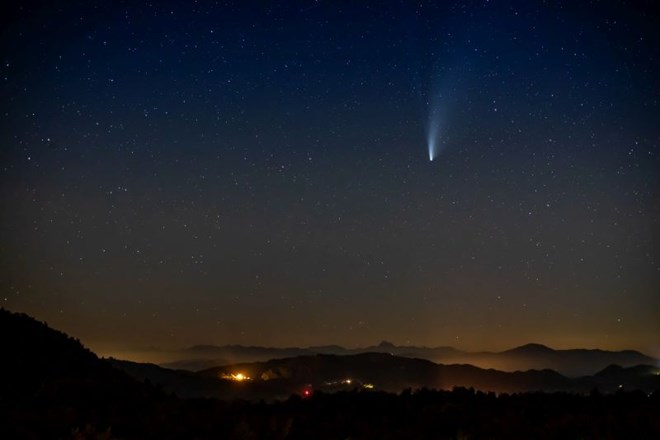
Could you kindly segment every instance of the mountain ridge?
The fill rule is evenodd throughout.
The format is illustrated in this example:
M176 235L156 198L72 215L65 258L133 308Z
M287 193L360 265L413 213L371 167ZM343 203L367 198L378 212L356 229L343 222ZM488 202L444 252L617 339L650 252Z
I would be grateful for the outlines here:
M347 348L337 345L280 348L276 347L246 346L237 344L220 346L212 345L198 345L172 353L173 360L157 363L162 366L198 371L210 366L219 366L225 363L256 362L272 359L317 354L336 354L347 355L371 352L380 352L406 357L427 359L437 363L452 364L467 364L511 372L520 370L541 369L549 368L571 377L594 374L611 364L616 364L626 367L642 364L659 364L658 360L635 350L612 351L608 350L586 348L554 349L543 344L531 343L498 352L469 352L446 346L431 347L407 346L399 346L387 341L382 341L377 345L354 348ZM213 365L213 359L219 360Z
M195 373L196 380L202 377L209 381L220 380L230 384L232 377L241 377L240 382L234 382L230 391L236 398L257 399L282 398L305 389L315 389L323 391L348 390L365 387L397 393L407 388L417 389L426 388L450 390L456 387L474 388L483 391L493 391L499 393L534 392L553 392L588 393L595 388L607 393L615 392L622 387L650 392L660 387L659 369L652 366L617 367L608 366L596 375L570 378L550 369L537 369L525 371L505 372L493 369L484 369L468 364L442 365L425 359L401 357L384 353L372 352L347 355L317 354L255 362L241 363L212 368ZM161 383L167 391L192 395L179 383L169 389L167 383ZM210 394L197 397L214 397Z
M496 421L503 434L499 438L530 438L537 426L542 437L561 438L566 435L566 417L572 417L586 429L597 426L589 438L601 438L604 432L632 434L633 438L657 438L660 425L653 425L660 396L657 391L648 393L633 390L660 389L658 369L652 366L608 367L597 376L570 380L551 370L508 373L465 365L438 365L424 359L414 359L383 353L365 353L353 355L314 355L263 363L272 374L258 380L227 366L234 379L219 377L223 372L217 369L204 374L165 369L156 365L100 358L75 339L26 315L2 310L0 314L0 344L5 348L0 379L0 438L228 438L345 438L353 433L359 438L423 438L429 434L428 427L446 427L441 439L462 437L468 428ZM479 388L507 390L568 390L571 394L550 392L501 394L481 392ZM492 435L493 427L489 424L486 430L474 430L474 439ZM358 427L368 426L372 435L364 437L366 431L335 429L347 425ZM606 394L582 392L589 389L601 389ZM400 393L386 392L406 386ZM281 375L291 372L290 377L275 377L274 373ZM603 421L611 425L603 432Z

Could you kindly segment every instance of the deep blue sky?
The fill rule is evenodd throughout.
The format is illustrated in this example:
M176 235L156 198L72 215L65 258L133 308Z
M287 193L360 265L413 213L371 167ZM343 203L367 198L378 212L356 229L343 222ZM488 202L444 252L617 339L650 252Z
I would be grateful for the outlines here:
M385 338L399 344L453 345L468 349L498 349L533 341L560 347L636 348L659 355L660 313L660 128L660 23L649 2L374 2L282 2L277 4L190 2L84 2L5 5L1 35L0 98L0 285L4 307L29 313L71 333L99 351L150 346L174 347L203 343L238 343L271 345L370 344ZM441 153L430 163L427 150L428 114L439 114Z

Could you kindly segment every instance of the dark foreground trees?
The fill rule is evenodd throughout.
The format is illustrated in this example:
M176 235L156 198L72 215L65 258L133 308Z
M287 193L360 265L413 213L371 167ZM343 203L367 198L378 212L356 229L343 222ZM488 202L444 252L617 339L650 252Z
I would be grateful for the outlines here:
M660 393L622 392L612 395L593 393L589 396L538 393L498 395L457 388L452 392L424 390L394 394L370 391L341 392L333 394L317 393L309 398L294 396L285 401L276 403L224 402L211 399L179 399L156 392L133 394L130 402L116 399L125 393L119 392L89 400L78 400L79 396L51 396L50 400L37 401L17 407L6 401L2 401L1 438L161 438L284 439L430 439L533 438L596 439L619 438L651 439L660 437Z

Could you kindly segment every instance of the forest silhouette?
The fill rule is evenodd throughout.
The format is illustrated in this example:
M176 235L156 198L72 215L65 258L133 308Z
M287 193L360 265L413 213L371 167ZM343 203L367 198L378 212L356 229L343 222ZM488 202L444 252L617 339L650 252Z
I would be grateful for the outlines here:
M287 399L273 402L200 398L185 399L164 391L149 381L137 381L82 346L80 342L27 316L1 310L0 324L4 353L0 394L0 438L92 438L97 439L130 438L323 439L348 438L370 439L547 438L660 438L660 391L649 392L620 390L614 393L601 393L597 389L587 394L553 393L491 393L465 388L451 390L409 389L396 393L365 389L330 393L316 391L309 395L293 394Z

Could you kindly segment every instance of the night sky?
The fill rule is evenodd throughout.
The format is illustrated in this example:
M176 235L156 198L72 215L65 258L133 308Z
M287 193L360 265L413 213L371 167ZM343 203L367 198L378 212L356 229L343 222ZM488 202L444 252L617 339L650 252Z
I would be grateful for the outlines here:
M142 348L234 343L276 346L330 344L361 346L380 342L497 350L535 341L555 347L633 348L660 356L660 20L649 1L492 2L301 2L256 3L84 1L6 4L0 14L0 301L5 308L27 313L73 335L99 353Z

